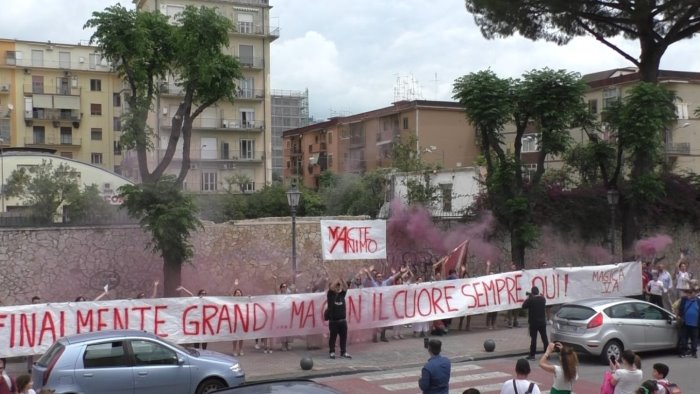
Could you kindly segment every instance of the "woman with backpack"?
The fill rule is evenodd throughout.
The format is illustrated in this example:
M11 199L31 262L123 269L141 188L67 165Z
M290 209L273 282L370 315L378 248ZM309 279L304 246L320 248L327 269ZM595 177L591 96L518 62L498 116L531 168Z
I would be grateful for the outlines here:
M558 342L554 343L550 342L539 362L540 367L545 371L554 374L554 380L549 394L571 394L573 391L573 386L578 377L577 368L578 370L578 360L576 352L572 348L565 346ZM548 359L552 352L559 352L559 357L561 366L551 364Z

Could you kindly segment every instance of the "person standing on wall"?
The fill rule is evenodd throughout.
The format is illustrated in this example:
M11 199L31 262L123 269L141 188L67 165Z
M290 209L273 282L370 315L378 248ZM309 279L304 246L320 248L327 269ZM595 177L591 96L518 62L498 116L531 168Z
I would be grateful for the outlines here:
M348 327L346 317L346 305L345 298L347 291L347 283L341 278L339 278L331 283L327 295L328 320L329 328L329 354L331 359L335 359L336 338L340 336L340 354L342 358L352 358L347 351L347 345Z
M530 349L528 360L535 360L536 347L537 343L537 338L538 332L541 337L544 349L547 349L549 342L547 336L546 302L545 298L541 295L538 286L533 286L529 294L527 293L528 297L524 302L522 306L523 309L528 309L528 315L529 333L531 338Z

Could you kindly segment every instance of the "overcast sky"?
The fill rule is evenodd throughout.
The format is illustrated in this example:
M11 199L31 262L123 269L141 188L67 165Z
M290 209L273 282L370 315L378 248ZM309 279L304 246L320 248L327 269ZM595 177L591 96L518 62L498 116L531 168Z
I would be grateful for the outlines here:
M534 42L520 38L489 40L484 39L460 0L271 0L271 25L280 27L281 37L272 44L271 82L273 89L298 90L309 89L311 113L318 121L334 114L351 114L386 106L410 90L425 99L451 100L452 83L458 76L489 68L502 76L516 77L531 69L547 67L587 73L618 67L632 66L627 61L594 39L579 38L562 47L547 42ZM0 37L28 40L74 43L89 39L91 32L81 29L92 12L117 3L112 0L3 0L4 8L0 15ZM662 68L700 72L700 37L674 44L662 60ZM618 40L618 44L635 56L639 53L637 42ZM130 0L121 3L132 8Z

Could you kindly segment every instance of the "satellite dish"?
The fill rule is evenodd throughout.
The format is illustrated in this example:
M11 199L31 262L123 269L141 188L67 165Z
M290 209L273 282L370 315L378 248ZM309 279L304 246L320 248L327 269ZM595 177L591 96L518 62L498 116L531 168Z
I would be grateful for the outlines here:
M14 105L12 104L8 104L7 106L10 111L14 110Z

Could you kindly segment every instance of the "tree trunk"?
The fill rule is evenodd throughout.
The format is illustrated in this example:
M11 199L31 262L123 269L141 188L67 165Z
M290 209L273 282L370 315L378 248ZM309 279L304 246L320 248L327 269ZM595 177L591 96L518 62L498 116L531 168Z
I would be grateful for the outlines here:
M182 262L178 261L170 261L164 257L163 260L163 270L164 274L163 289L165 297L175 297L179 296L177 289L181 284L181 274Z
M519 269L524 269L525 263L525 245L520 239L517 234L515 230L510 230L511 252L511 257L513 264L514 262Z

